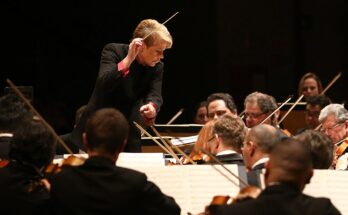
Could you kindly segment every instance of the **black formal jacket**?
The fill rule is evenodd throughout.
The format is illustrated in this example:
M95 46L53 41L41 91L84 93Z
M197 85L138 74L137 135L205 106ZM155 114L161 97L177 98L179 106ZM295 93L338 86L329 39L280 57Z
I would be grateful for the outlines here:
M266 188L260 195L257 199L249 200L227 206L210 206L209 209L213 215L223 215L227 214L240 215L287 215L339 215L340 213L331 202L328 198L315 198L304 194L296 187L292 185L288 184L281 184L266 187Z
M243 157L240 154L236 153L231 153L227 154L219 155L215 156L218 160L224 164L231 164L244 165ZM212 159L207 163L210 164L216 164L218 163L214 160Z
M244 165L243 157L240 154L236 153L230 153L232 154L217 155L216 158L220 161L225 164L233 164Z
M53 208L56 214L81 214L85 215L98 214L111 214L115 215L120 214L124 215L131 214L150 214L154 215L158 214L175 215L180 215L180 209L173 198L164 195L158 187L153 183L148 181L145 174L129 169L115 166L114 162L106 157L90 157L82 166L76 167L66 167L59 173L51 179L51 192Z
M128 50L128 45L122 44L110 43L105 46L102 52L98 77L97 78L92 95L88 103L86 110L82 115L73 132L68 136L63 137L69 146L75 144L81 149L83 149L82 139L81 135L84 130L86 122L90 115L100 108L112 107L121 111L130 122L130 138L128 138L128 143L126 147L126 151L141 151L140 138L140 133L133 123L135 121L141 124L143 123L139 112L141 106L150 102L155 104L157 113L159 111L162 104L162 91L163 64L161 61L153 67L143 66L134 60L130 67L128 75L123 78L121 71L118 71L117 64L127 56Z
M265 166L265 163L261 163L252 168L252 170L247 172L247 176L248 184L253 186L257 186L257 187L261 188L261 180L260 176L262 172L262 170Z
M29 187L41 179L41 175L31 167L15 162L11 161L6 167L0 168L0 214L5 214L9 215L12 214L16 215L21 214L48 214L49 202L49 194L44 188L39 186L31 192Z

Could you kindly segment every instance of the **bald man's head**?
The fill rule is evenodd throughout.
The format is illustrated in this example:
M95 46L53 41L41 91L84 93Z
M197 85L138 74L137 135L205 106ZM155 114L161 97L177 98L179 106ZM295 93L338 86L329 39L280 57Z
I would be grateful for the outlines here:
M267 171L266 176L266 183L279 182L292 183L298 186L299 190L303 190L305 184L309 183L311 177L313 173L312 165L312 161L310 152L306 146L299 141L292 138L287 138L277 143L270 154L270 158L269 162L266 167Z

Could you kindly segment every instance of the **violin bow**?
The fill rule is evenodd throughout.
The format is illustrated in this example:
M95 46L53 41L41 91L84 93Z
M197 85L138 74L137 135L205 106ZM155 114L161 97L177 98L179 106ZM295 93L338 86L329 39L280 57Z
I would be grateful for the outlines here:
M238 176L230 170L215 156L211 153L206 150L202 147L201 146L201 150L210 157L216 162L224 169L229 173L240 181L244 186L248 186L249 184L243 179Z
M279 120L278 125L281 124L281 123L288 115L293 109L302 99L304 97L303 93L290 108L283 117Z
M184 109L182 107L168 122L166 125L169 125L173 123L173 121L174 121L183 113Z
M340 145L341 143L347 140L347 138L345 138L339 141L334 144L336 146Z
M192 160L187 154L178 147L171 143L170 141L163 138L162 137L159 132L154 128L156 127L151 126L151 128L158 137L162 140L163 144L164 144L171 149L172 148L173 148L180 154L186 158L190 163L196 165L194 164L198 164Z
M167 153L171 155L174 158L182 165L182 163L178 157L177 157L175 153L171 152L172 151L168 149L159 142L150 134L143 128L137 123L134 120L133 122L138 129L143 133L150 138L161 148Z
M242 120L244 117L245 110L243 110L239 115L239 116Z
M327 90L341 77L342 73L343 72L339 72L327 86L320 94L320 95L324 95Z
M73 154L72 150L65 144L63 140L59 137L55 131L46 121L31 104L25 96L20 92L16 86L11 80L7 79L6 80L7 82L14 91L24 102L33 112L41 121L46 128L51 132L58 142L58 143L62 145L69 154Z
M285 105L292 99L293 95L289 95L287 99L276 109L270 114L261 122L258 124L262 124L264 123L279 110Z
M180 12L177 12L175 13L165 21L162 23L160 24L164 25L178 14ZM156 31L156 29L152 31L146 35L143 39L144 40Z

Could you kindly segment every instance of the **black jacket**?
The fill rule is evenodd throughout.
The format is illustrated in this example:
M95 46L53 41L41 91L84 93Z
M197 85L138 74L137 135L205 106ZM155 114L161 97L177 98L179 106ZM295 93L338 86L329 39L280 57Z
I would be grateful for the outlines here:
M48 214L49 200L49 194L43 187L39 186L35 186L41 179L41 175L31 167L15 162L11 162L5 167L0 169L0 200L1 204L0 209L0 214L15 214L13 215L22 214ZM32 186L37 188L31 191L30 188Z
M64 137L65 142L69 145L76 145L81 149L83 149L82 139L81 135L85 128L86 123L90 115L99 109L109 107L115 108L123 113L130 123L130 133L125 151L141 152L140 133L133 123L134 120L142 125L141 117L139 111L141 106L150 102L155 103L157 113L162 105L162 92L163 63L161 61L153 67L144 66L139 64L136 60L131 64L128 75L123 78L121 71L118 71L117 64L127 56L128 50L128 45L122 44L110 43L105 46L102 52L99 71L92 95L88 103L86 110L82 115L78 123L72 133L68 136Z
M226 215L224 214L243 215L247 214L250 215L300 215L339 215L340 213L331 202L328 198L315 198L304 194L294 186L289 184L279 184L281 185L268 186L260 195L257 199L249 200L243 202L237 203L227 206L210 206L209 209L213 215Z
M114 162L107 158L101 157L90 157L82 166L76 167L66 167L51 180L52 190L51 188L52 201L54 209L57 214L82 214L86 215L91 214L150 214L156 215L157 214L180 215L180 209L173 198L164 195L156 185L148 181L145 174L129 169L115 166Z

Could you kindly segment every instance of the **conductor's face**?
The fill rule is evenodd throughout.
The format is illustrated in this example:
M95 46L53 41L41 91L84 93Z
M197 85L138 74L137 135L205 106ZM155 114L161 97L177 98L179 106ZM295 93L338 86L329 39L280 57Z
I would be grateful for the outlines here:
M147 66L154 67L158 62L159 64L160 60L164 58L164 52L167 48L167 43L165 42L157 42L152 45L153 46L146 46L148 45L144 44L142 50L139 52L138 57L137 59L140 64Z

